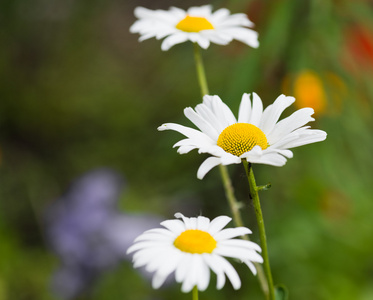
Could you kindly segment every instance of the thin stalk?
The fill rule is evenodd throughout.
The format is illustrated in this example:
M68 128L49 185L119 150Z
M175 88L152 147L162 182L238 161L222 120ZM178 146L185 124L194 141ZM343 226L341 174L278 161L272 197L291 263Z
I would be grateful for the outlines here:
M268 255L268 250L264 222L258 193L259 189L256 184L254 174L251 165L246 160L242 160L249 183L250 189L250 193L253 203L255 210L259 232L261 244L264 270L267 279L268 287L268 300L274 300L275 298L273 282L270 266Z
M196 65L197 76L201 92L202 98L204 95L208 95L209 93L206 76L199 45L196 43L194 43L194 57Z
M198 290L197 286L194 286L194 287L192 291L192 300L198 300Z
M220 172L225 192L225 194L229 204L235 226L240 227L244 226L241 215L240 209L243 205L239 202L238 202L234 194L234 189L226 166L222 165L219 165ZM201 54L200 48L197 43L194 43L194 55L196 66L197 76L202 96L209 94L208 84L207 83L205 71ZM269 293L269 290L267 281L262 265L257 263L254 263L256 267L258 275L258 279L262 290L264 294L268 297ZM243 238L246 240L250 240L246 234Z
M244 225L241 215L240 209L242 205L237 201L234 195L234 191L226 166L219 165L219 167L224 187L226 197L228 201L232 214L234 223L236 227L243 227ZM258 280L260 284L262 290L264 294L268 297L269 293L269 289L265 273L261 264L255 262L254 264L257 270ZM249 235L244 235L242 238L246 240L250 240Z

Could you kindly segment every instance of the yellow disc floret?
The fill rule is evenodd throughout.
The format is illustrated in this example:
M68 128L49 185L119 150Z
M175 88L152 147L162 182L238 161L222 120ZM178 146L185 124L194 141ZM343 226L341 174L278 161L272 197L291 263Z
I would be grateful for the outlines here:
M204 231L198 230L186 230L177 237L174 242L174 246L184 252L195 253L199 254L206 253L211 253L216 247L217 243L215 239L208 233Z
M206 18L202 17L195 17L187 15L186 17L179 22L176 26L177 29L187 32L199 32L203 30L210 30L215 28L213 26Z
M254 125L245 123L236 123L229 126L223 130L219 136L217 141L217 145L223 149L223 150L236 156L240 156L245 153L253 149L258 144L263 150L267 148L268 144L267 139L264 133L259 128Z

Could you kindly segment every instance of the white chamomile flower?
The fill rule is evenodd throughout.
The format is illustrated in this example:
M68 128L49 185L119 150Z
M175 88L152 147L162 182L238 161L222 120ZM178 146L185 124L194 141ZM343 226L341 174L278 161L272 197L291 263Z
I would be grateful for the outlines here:
M326 133L321 130L316 130L304 125L315 119L310 116L315 112L312 108L301 108L288 117L278 121L282 112L294 102L295 98L281 95L263 111L263 103L257 94L253 93L253 100L251 104L250 94L244 94L241 101L237 120L227 105L217 96L204 95L203 103L196 106L195 110L189 107L184 110L185 116L200 129L199 130L172 123L167 123L160 126L157 130L173 130L182 133L186 138L176 143L173 147L179 147L178 152L183 154L197 148L200 153L208 153L212 155L202 163L197 173L197 177L201 179L214 167L218 165L240 164L243 158L252 163L258 163L276 166L283 166L288 158L292 157L293 153L287 149L326 140Z
M157 39L165 38L160 48L165 51L177 44L185 42L189 40L194 43L198 43L200 47L207 49L211 42L221 45L225 45L235 39L255 48L259 47L258 34L254 30L247 28L255 26L244 13L240 13L231 15L228 9L222 8L212 13L211 5L196 7L191 7L186 11L172 6L168 11L164 10L150 10L143 7L137 7L134 12L138 20L130 27L130 33L140 33L140 41L155 37Z
M233 238L252 233L247 227L228 228L223 229L232 219L226 216L219 216L211 221L207 218L202 216L188 218L177 212L174 220L166 220L160 224L166 228L150 229L135 239L134 244L128 249L127 253L135 252L133 258L134 268L145 266L146 270L154 273L152 283L153 288L159 288L170 274L174 271L176 281L183 284L181 288L183 292L190 292L196 285L199 291L204 291L208 286L210 279L210 268L217 276L217 289L221 289L225 283L225 275L229 278L234 289L239 289L241 285L240 279L235 269L223 256L238 259L247 265L255 276L256 270L253 262L263 263L263 259L257 252L261 252L261 248L254 242Z

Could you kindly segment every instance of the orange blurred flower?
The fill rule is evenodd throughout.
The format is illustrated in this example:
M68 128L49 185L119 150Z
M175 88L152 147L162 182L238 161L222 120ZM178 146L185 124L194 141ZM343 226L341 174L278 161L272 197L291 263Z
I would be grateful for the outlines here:
M335 74L330 72L326 73L321 77L314 71L306 69L294 75L286 76L283 82L283 92L288 95L292 95L296 98L295 105L298 109L305 107L310 107L314 109L316 115L318 116L329 113L332 111L339 111L342 98L343 98L346 92L346 87L342 79Z
M294 103L299 108L306 107L310 107L314 109L316 115L322 114L325 110L326 104L326 95L324 89L323 83L320 79L315 72L306 70L300 73L296 78L294 82L293 88L294 92L294 97L298 100Z
M316 73L312 71L308 70L303 70L295 76L287 75L283 81L283 90L284 94L293 96L297 99L294 104L299 109L305 107L310 107L314 109L316 115L320 115L325 111L326 105L326 95L324 90L323 83Z

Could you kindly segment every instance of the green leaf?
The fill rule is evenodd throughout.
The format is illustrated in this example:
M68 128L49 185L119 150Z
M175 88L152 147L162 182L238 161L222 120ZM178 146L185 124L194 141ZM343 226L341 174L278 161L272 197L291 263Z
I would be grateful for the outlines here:
M283 285L279 285L275 286L275 300L287 300L288 298L288 292L287 288Z

